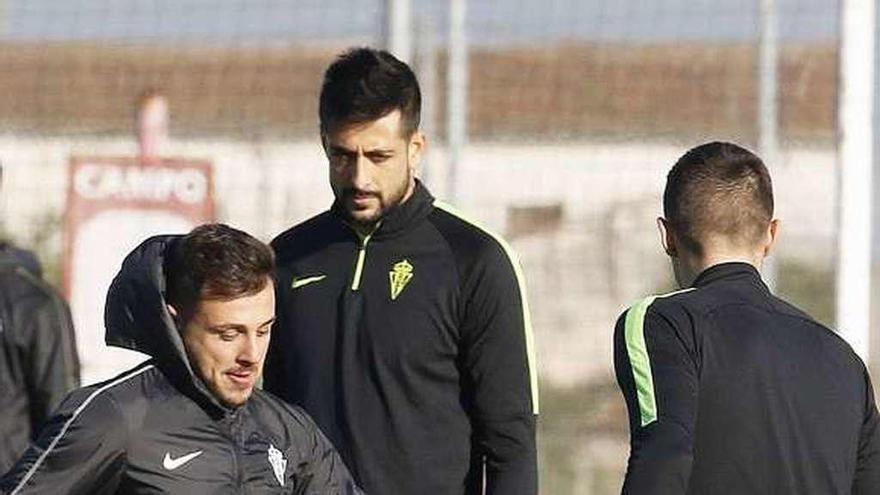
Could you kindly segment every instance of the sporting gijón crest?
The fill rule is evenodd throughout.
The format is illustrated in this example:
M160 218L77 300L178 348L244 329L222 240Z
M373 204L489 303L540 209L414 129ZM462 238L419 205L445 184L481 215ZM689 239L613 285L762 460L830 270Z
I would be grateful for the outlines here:
M390 285L390 294L391 300L396 300L400 295L414 276L414 266L405 259L393 265L392 269L389 273Z

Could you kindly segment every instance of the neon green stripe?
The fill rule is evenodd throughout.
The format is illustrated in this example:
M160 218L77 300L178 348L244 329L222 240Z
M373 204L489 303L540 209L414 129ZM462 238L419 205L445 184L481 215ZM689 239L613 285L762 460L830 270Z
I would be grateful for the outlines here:
M351 288L352 291L357 291L359 289L363 272L364 262L365 264L366 248L368 243L376 229L374 229L371 233L361 238L361 243L358 254L357 262Z
M650 361L646 346L644 334L644 319L648 308L654 300L656 296L651 296L640 301L631 308L627 313L625 321L625 339L636 388L641 420L641 426L646 426L657 419L657 407Z
M505 252L514 270L520 292L528 366L529 370L530 385L533 414L537 415L539 411L539 396L538 385L537 364L532 323L527 294L525 279L517 254L505 240L479 224L463 215L456 209L450 205L441 201L435 201L434 206L478 228L496 240Z
M627 312L625 322L625 340L636 389L642 427L646 426L658 419L657 405L650 359L645 341L644 322L647 311L654 300L689 291L693 288L658 296L650 296L637 302Z

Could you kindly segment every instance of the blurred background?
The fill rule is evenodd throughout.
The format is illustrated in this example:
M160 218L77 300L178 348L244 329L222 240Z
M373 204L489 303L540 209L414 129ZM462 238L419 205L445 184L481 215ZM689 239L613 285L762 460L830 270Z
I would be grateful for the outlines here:
M541 378L540 461L542 494L618 494L628 452L626 413L612 373L612 337L615 317L637 298L675 288L655 228L666 171L686 149L709 140L732 140L761 153L774 178L782 236L767 277L778 292L826 324L835 325L841 142L841 5L835 0L482 0L0 0L0 158L4 172L0 202L3 236L37 252L51 280L71 299L86 383L109 376L129 363L103 351L100 321L101 297L123 254L151 232L186 231L186 225L170 220L136 227L122 219L95 235L118 248L114 253L86 252L78 270L96 274L91 296L76 301L71 280L76 225L68 217L73 161L139 156L140 150L135 132L137 102L146 93L163 96L169 108L168 132L158 155L210 163L214 217L266 239L328 207L332 198L317 130L317 98L323 70L338 52L355 44L388 47L415 67L424 92L423 124L431 148L420 175L436 196L446 199L507 238L521 256L529 286ZM127 175L114 187L137 188ZM875 61L867 56L861 62L867 71Z

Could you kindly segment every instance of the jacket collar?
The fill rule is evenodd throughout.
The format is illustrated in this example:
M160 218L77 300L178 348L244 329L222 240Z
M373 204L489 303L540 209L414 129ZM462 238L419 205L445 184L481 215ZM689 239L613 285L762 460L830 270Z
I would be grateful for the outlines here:
M714 265L701 272L691 285L694 287L703 287L717 282L722 280L726 281L737 280L746 280L760 286L765 290L768 290L765 284L764 284L758 271L753 265L743 262L727 262Z
M429 215L433 207L434 198L424 185L417 179L411 196L404 202L398 205L391 210L379 221L378 226L372 235L372 239L390 238L405 232L421 222ZM333 215L346 225L350 225L345 213L337 200L330 209Z

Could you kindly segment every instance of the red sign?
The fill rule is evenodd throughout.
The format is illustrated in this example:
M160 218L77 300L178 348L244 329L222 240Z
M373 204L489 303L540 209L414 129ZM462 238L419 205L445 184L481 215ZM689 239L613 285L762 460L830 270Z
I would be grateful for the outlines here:
M156 159L146 163L136 157L73 157L70 163L65 228L64 284L70 303L77 334L77 345L82 365L83 383L89 383L110 377L144 359L141 354L105 347L103 315L106 293L125 256L146 238L155 234L185 233L200 224L214 221L212 166L209 162L177 159Z

